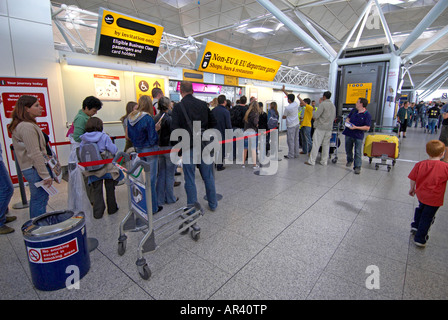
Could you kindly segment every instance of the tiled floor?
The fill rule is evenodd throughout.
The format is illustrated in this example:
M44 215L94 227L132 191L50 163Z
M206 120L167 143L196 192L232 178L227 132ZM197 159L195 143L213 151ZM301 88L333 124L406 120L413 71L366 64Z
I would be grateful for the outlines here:
M417 199L408 196L409 182L407 176L416 161L426 159L425 142L438 136L425 134L421 128L411 128L401 143L400 159L390 173L384 167L377 170L364 159L362 173L354 176L352 169L346 168L344 148L339 148L339 163L312 167L304 165L305 157L279 162L278 174L271 176L256 176L250 166L229 165L225 171L215 173L217 190L223 197L216 212L205 210L205 216L199 223L202 229L200 241L194 242L189 235L180 236L162 245L156 252L144 254L153 273L149 280L141 279L136 269L137 247L143 233L128 233L127 250L123 257L117 254L118 227L127 210L127 192L125 184L117 188L120 210L113 216L106 215L100 220L89 219L87 234L99 240L99 247L90 254L92 268L81 281L79 289L48 292L36 290L32 285L28 262L20 227L28 218L28 209L10 211L19 218L9 225L17 230L12 234L0 237L0 299L203 299L245 300L264 299L448 299L448 208L442 207L430 232L430 239L426 248L420 249L413 244L409 229ZM48 211L64 209L67 201L67 187L64 183L57 186L61 193L50 200ZM371 265L377 266L379 271L379 289L366 289L366 281L370 274L365 271ZM186 197L181 176L182 186L174 189L180 200L176 205L164 206L163 214L185 205ZM202 205L207 208L207 204L202 198L205 193L202 181L197 178L198 195ZM19 202L20 196L17 188L11 204ZM283 135L280 142L283 153L287 151Z

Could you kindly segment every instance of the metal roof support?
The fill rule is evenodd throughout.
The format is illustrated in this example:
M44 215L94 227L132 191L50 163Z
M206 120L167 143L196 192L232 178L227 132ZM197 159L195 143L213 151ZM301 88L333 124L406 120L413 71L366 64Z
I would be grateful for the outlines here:
M423 32L433 23L448 6L448 0L439 0L434 6L428 13L411 33L405 40L397 52L397 54L401 55Z
M268 0L256 0L261 5L268 11L271 13L281 22L294 34L312 48L315 52L319 54L329 61L333 60L329 53L320 46L320 44L313 39L303 30L288 17L279 9Z
M438 41L448 33L448 25L447 25L433 36L431 37L421 45L413 51L403 59L403 63L407 63L408 62L413 58L418 55L432 45Z
M369 12L372 4L373 0L370 0L364 8L363 12L362 12L354 26L350 32L344 43L340 49L337 55L336 54L336 59L338 59L346 48L348 44L359 25L363 19L366 14L367 16Z
M416 88L416 90L420 89L422 88L433 80L441 74L448 69L448 61L445 62L445 63L440 66L437 70L419 84Z
M383 28L384 31L389 43L390 49L391 47L391 52L395 52L396 51L395 49L394 42L385 18L381 7L378 1L379 0L374 0L378 11Z
M448 78L448 72L447 72L436 81L427 89L420 94L420 98L424 98L430 95L434 92L439 89Z
M307 17L304 14L297 10L294 10L295 15L298 17L316 39L324 48L331 56L333 60L336 57L337 53L331 46L322 36L314 27L309 21Z

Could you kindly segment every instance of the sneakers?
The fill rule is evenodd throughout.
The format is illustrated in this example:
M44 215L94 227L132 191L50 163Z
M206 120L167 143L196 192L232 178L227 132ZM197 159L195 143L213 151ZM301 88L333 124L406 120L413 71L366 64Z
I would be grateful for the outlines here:
M426 243L424 243L418 242L414 240L414 244L417 246L422 248L426 246Z
M361 170L361 168L357 167L355 168L354 169L354 173L356 174L360 174Z
M253 167L254 170L259 170L260 168L260 166L258 165L256 165L254 166Z
M303 163L307 164L306 165L314 166L309 162L307 161Z
M416 233L418 229L414 227L411 227L410 233L415 235L415 233Z
M11 233L15 231L14 229L5 225L4 225L0 227L0 234L7 234Z
M346 167L351 167L353 163L353 161L349 161L346 163Z

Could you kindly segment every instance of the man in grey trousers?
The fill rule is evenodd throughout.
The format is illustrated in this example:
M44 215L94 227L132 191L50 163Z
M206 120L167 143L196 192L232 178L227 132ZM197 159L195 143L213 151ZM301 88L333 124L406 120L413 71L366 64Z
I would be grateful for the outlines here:
M309 159L305 164L314 166L316 161L317 155L319 151L320 145L322 148L320 164L326 166L329 156L329 151L333 125L336 115L336 108L330 99L331 95L330 91L325 91L321 100L317 110L313 111L314 126L315 130L313 136L313 143L312 148Z

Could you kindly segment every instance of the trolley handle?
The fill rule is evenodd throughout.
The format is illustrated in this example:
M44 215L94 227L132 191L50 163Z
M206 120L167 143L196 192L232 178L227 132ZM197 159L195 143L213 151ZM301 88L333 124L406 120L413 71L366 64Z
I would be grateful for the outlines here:
M133 166L130 170L127 169L123 167L120 167L124 172L130 175L134 173L138 168L143 167L146 173L150 171L150 166L148 162L142 160L138 160ZM112 162L115 165L117 165L117 161L122 157L124 157L125 162L131 161L130 160L130 155L126 153L121 151L116 154Z

